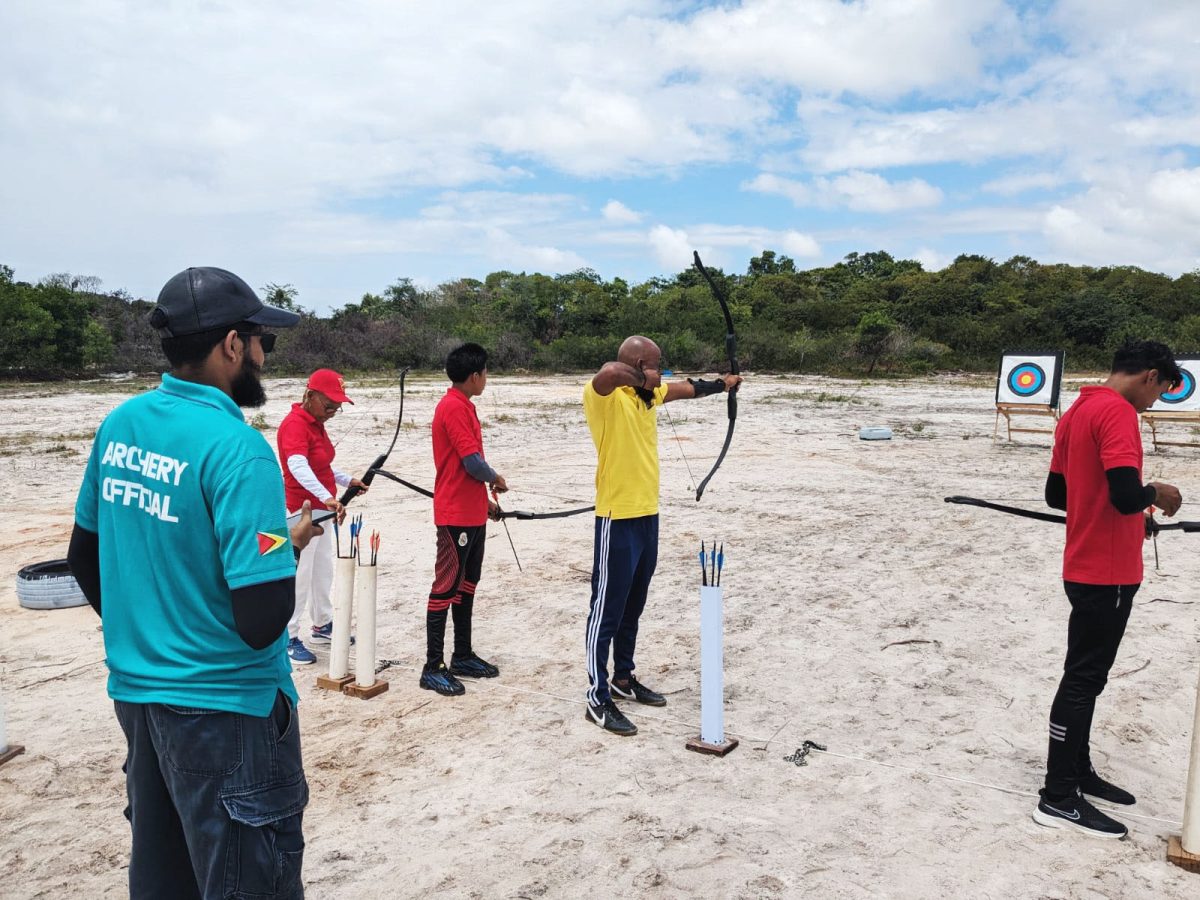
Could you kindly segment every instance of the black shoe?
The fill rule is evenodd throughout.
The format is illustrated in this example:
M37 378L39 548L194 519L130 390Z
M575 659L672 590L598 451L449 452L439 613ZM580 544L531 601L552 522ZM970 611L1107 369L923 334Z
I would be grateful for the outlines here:
M498 668L482 659L472 652L470 656L462 658L452 657L449 670L454 676L474 678L496 678L500 673Z
M630 675L627 680L627 684L623 686L615 680L610 683L610 692L622 700L630 700L647 705L660 707L666 705L666 697L642 685L637 679Z
M1129 831L1126 826L1099 811L1080 794L1062 801L1047 801L1043 788L1041 798L1032 815L1035 822L1048 827L1074 829L1096 837L1111 839L1123 839Z
M433 668L427 664L424 668L420 677L419 686L424 689L433 690L442 695L451 696L461 695L465 693L465 687L447 668L444 662Z
M602 728L620 736L631 736L637 734L638 728L626 718L611 699L599 705L589 705L585 714L587 719Z
M1136 798L1129 792L1108 782L1096 773L1094 769L1080 777L1079 786L1082 794L1094 799L1117 805L1130 806L1135 804Z

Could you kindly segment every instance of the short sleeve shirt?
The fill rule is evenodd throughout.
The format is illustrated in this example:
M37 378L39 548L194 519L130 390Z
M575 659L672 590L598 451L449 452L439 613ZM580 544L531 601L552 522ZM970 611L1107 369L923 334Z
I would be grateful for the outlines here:
M1120 467L1134 467L1142 475L1143 451L1137 413L1134 406L1109 387L1087 385L1056 427L1050 471L1062 474L1067 484L1067 517L1063 569L1064 580L1089 584L1124 585L1141 583L1143 575L1142 551L1145 529L1142 513L1121 514L1110 501L1106 470Z
M295 576L295 565L286 522L282 482L273 451L262 435L244 423L240 409L221 390L167 376L159 388L124 402L106 417L97 432L76 505L76 524L99 535L103 633L109 674L108 691L112 699L135 703L162 703L267 716L280 689L296 700L286 651L286 631L269 647L255 651L239 637L233 617L232 590Z
M283 475L286 502L288 510L299 510L305 500L311 501L314 510L323 507L326 499L316 496L298 481L288 468L287 461L290 456L299 455L305 458L314 475L331 496L336 494L336 484L332 464L335 453L333 445L323 424L319 422L297 402L278 427L276 438Z
M487 523L488 502L486 485L470 476L462 462L467 457L477 453L483 456L482 431L474 403L460 390L451 386L436 407L432 425L432 442L436 473L434 491L434 520L436 525L477 526Z
M583 391L584 411L597 453L596 488L596 516L617 519L635 518L657 514L659 495L659 467L657 443L657 409L665 400L667 385L661 385L653 390L653 404L648 407L631 386L618 387L605 397L598 394L589 380Z

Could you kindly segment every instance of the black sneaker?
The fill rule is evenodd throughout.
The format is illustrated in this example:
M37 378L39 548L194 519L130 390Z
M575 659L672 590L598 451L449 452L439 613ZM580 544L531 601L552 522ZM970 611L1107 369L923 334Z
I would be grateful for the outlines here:
M500 673L498 668L472 653L470 656L462 658L452 657L449 669L452 674L459 677L480 678L496 678Z
M1035 822L1048 827L1074 829L1096 837L1111 839L1123 839L1128 833L1127 827L1098 810L1080 794L1062 801L1047 801L1043 788L1041 798L1032 815Z
M1107 781L1097 774L1094 769L1080 777L1079 784L1081 793L1094 799L1117 805L1130 806L1135 804L1136 798L1129 792Z
M461 695L465 693L465 687L447 668L444 662L435 667L425 666L420 677L419 686L424 689L433 690L440 694L448 696Z
M627 683L623 686L615 680L610 683L610 692L620 699L634 701L642 704L660 707L666 705L666 697L644 686L631 675L627 678Z
M638 728L626 718L611 699L599 705L589 705L585 714L587 719L602 728L620 736L631 736L637 734Z

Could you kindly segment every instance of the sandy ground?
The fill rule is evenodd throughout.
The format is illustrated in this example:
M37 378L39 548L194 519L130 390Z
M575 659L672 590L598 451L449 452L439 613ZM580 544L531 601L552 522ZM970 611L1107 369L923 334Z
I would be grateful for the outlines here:
M1193 536L1163 535L1160 572L1149 571L1093 729L1096 764L1139 796L1128 841L1112 843L1040 828L1029 819L1045 756L1045 721L1061 664L1067 606L1058 583L1061 528L941 502L959 492L1039 508L1050 438L992 443L992 386L986 377L864 384L811 377L772 377L747 382L730 454L697 506L681 449L698 479L716 458L727 422L722 398L677 404L661 425L662 493L660 562L641 630L639 675L670 698L666 709L629 708L641 734L622 740L584 722L583 636L592 552L592 518L508 523L525 572L519 573L501 526L492 524L476 616L476 648L503 669L497 681L469 684L466 697L440 698L416 686L434 545L428 501L382 479L356 507L382 535L378 654L398 662L384 673L391 691L368 703L319 691L314 682L324 661L296 672L311 800L307 811L305 877L310 897L1196 897L1200 879L1165 863L1166 836L1179 831L1196 679L1200 564ZM7 708L8 736L28 752L0 769L0 895L7 897L117 897L125 891L129 835L123 809L123 741L105 693L101 634L90 608L35 613L17 607L13 584L20 565L64 555L76 492L93 429L130 386L4 387L6 419L0 451L0 696ZM579 402L583 378L496 378L479 404L489 458L510 481L509 508L550 510L590 503L593 454ZM699 720L697 549L702 538L725 542L726 726L742 745L724 760L685 751ZM398 391L380 380L349 386L359 405L331 424L342 466L365 466L390 440ZM410 379L404 427L388 468L427 486L432 482L428 425L442 382ZM1178 483L1186 498L1200 490L1200 450L1147 454L1147 476ZM301 390L297 381L272 381L265 419L274 427ZM784 759L808 738L829 747L802 768ZM891 443L861 443L856 429L877 423L897 430Z

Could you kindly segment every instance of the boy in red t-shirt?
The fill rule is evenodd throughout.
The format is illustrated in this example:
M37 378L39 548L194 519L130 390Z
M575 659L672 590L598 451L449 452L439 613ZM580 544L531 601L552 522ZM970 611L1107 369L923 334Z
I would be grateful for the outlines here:
M498 668L477 656L472 648L471 629L474 597L483 561L487 519L499 511L496 504L488 499L488 485L494 494L508 491L505 479L490 467L484 458L481 427L472 398L483 393L487 382L487 353L479 344L467 343L451 351L446 360L446 370L452 384L436 408L431 429L436 474L434 490L434 517L437 534L437 550L434 581L429 595L426 618L427 659L420 678L420 687L445 695L460 695L466 691L458 677L489 678L499 676ZM444 662L444 642L448 613L452 614L454 626L454 646L449 669Z
M1064 588L1071 605L1064 673L1050 711L1050 735L1045 784L1033 817L1041 825L1077 829L1099 837L1123 838L1128 828L1095 808L1083 795L1115 804L1133 805L1134 795L1104 780L1091 765L1089 735L1096 698L1102 692L1125 630L1133 599L1143 578L1142 545L1148 530L1144 510L1155 505L1168 516L1176 514L1183 500L1177 488L1158 482L1142 485L1142 446L1138 416L1183 379L1169 348L1158 342L1145 341L1127 344L1116 352L1110 376L1103 385L1085 387L1056 427L1053 454L1044 494L1049 505L1066 511L1066 541L1063 560Z

